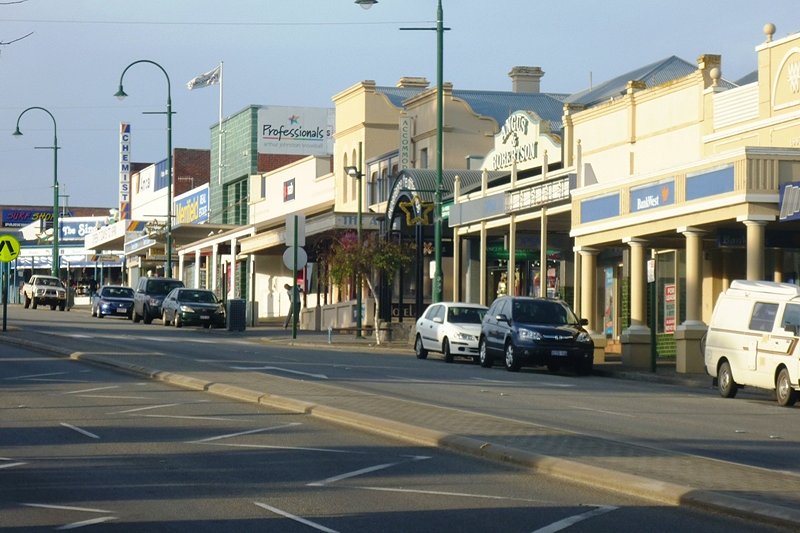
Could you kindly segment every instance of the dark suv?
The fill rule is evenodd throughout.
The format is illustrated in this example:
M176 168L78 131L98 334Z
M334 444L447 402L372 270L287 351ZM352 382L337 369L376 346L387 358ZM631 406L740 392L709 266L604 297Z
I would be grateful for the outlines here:
M578 319L568 305L560 300L528 297L503 296L493 302L483 319L479 341L479 351L480 365L490 368L496 355L502 355L508 371L518 371L523 364L544 365L552 372L558 371L562 366L571 366L578 374L588 374L592 371L594 346L591 337L583 327L589 322L585 319Z
M162 314L161 307L163 301L166 295L174 289L184 287L183 282L177 279L153 277L140 277L137 283L134 294L134 302L132 314L133 323L141 320L146 324L150 324L154 318L161 318Z

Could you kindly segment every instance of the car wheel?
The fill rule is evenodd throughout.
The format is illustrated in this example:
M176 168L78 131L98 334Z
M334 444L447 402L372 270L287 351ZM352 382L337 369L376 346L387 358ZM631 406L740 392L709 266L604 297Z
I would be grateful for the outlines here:
M55 304L50 304L50 308L53 312L56 309L57 305Z
M27 309L30 307L31 303L31 298L26 295L25 294L24 308Z
M203 328L206 329L211 329L212 325L211 323L205 323L207 324L203 324Z
M128 320L132 320L133 316L133 315L132 311L129 311L126 316L127 321Z
M153 319L153 318L148 310L147 306L143 306L143 312L142 321L146 324L151 324Z
M778 374L776 381L776 398L779 405L785 407L793 406L797 400L797 392L793 389L789 373L786 368L782 368Z
M558 372L560 369L560 365L557 363L547 363L547 368L549 372L554 373Z
M482 367L487 368L493 366L493 361L492 357L488 352L487 346L484 338L481 338L479 342L479 362Z
M33 309L37 309L38 305L38 303L35 297L33 298L32 299L31 308Z
M418 359L427 359L428 351L424 348L422 340L420 335L418 334L415 340L415 354Z
M725 361L720 364L717 380L718 388L720 395L724 398L731 398L735 397L738 390L738 386L734 381L729 363Z
M91 309L91 315L92 317L96 317L97 315L96 309L93 306Z
M99 308L98 307L97 314L97 318L101 319L105 316Z
M452 363L454 359L454 356L451 351L449 341L446 337L443 341L442 350L445 362Z
M177 328L181 328L183 325L179 314L175 313L173 318L174 326Z
M164 309L162 312L162 322L164 326L168 326L170 325L170 321L167 318L167 313Z
M512 342L508 342L505 347L505 358L504 360L506 369L509 371L515 372L519 370L521 366L520 361Z

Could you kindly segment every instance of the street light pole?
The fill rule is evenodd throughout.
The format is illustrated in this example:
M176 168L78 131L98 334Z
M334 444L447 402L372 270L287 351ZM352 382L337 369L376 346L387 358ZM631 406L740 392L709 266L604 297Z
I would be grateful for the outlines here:
M362 153L363 147L363 143L359 140L358 149L358 159L357 166L346 167L345 171L347 175L355 179L358 190L357 195L358 206L357 207L357 242L359 250L362 248L362 179L364 175L362 171L362 163L363 157ZM361 274L357 272L356 287L356 338L362 338L362 285Z
M51 275L58 278L60 265L59 244L59 196L58 173L58 160L57 155L58 151L57 130L56 120L50 111L42 107L34 106L26 109L20 113L17 120L16 129L13 135L18 136L23 135L19 128L20 120L24 114L33 109L41 110L49 115L53 122L54 131L52 147L42 147L53 150L54 171L53 186L54 191L53 202L53 227L52 258Z
M442 199L443 177L443 36L444 30L442 1L438 0L436 29L437 35L437 128L437 167L435 201L434 208L435 213L434 228L435 260L435 267L432 299L434 303L442 301L443 296L442 247Z
M123 79L125 74L129 68L139 63L148 63L153 65L160 69L166 77L167 85L167 101L166 105L167 109L166 113L167 117L167 217L166 226L166 266L165 275L168 279L172 277L172 205L173 201L172 180L172 118L171 85L169 76L164 68L159 64L150 60L137 60L128 65L123 71L120 77L119 88L115 96L121 100L128 96L123 89ZM160 112L148 112L145 114L163 114Z

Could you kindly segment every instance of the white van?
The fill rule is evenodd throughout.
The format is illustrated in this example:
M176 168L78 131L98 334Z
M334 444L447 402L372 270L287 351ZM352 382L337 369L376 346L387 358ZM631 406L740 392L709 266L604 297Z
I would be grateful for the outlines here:
M776 391L777 402L782 406L791 406L797 401L800 388L800 344L798 334L800 327L800 286L786 283L736 280L732 282L730 288L721 295L716 303L708 330L705 337L704 358L707 373L712 377L722 397L733 398L741 386L750 386Z

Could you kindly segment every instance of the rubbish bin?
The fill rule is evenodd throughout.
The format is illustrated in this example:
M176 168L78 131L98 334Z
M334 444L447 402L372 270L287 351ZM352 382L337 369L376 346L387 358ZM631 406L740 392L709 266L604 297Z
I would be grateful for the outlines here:
M243 299L229 299L227 303L227 331L244 331L246 327L246 301Z

